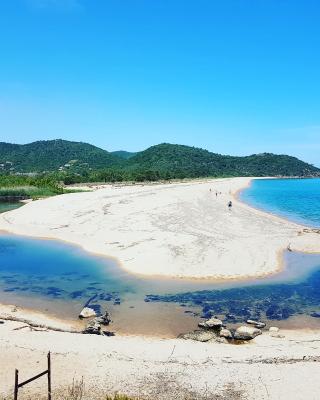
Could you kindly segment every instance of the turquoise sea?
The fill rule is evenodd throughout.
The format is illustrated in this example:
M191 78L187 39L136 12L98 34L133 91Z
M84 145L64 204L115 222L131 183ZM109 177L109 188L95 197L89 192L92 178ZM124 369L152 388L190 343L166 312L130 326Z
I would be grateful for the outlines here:
M320 228L320 178L313 179L271 179L253 180L250 187L241 192L239 198L243 201L253 206L303 224L313 227Z

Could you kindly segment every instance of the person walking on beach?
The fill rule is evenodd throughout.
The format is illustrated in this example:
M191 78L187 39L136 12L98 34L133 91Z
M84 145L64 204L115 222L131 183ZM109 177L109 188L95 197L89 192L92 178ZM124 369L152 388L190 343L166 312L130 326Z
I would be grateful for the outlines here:
M229 201L228 204L228 208L230 212L232 209L232 201Z

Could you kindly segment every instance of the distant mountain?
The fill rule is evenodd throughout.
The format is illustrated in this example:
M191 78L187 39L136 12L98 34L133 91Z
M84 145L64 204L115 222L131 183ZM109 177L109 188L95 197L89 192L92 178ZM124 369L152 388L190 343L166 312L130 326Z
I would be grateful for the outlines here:
M277 155L268 153L256 154L244 157L227 156L209 152L209 151L193 147L163 143L149 148L146 150L138 153L133 157L128 160L127 164L134 168L141 168L154 170L183 177L218 176L300 176L320 176L320 170L312 165L306 163L294 157L283 155Z
M92 145L86 143L69 141L59 139L47 141L38 141L28 144L23 145L6 143L0 142L0 168L4 169L8 169L14 172L38 172L49 171L66 170L98 169L121 164L122 159L106 151Z
M121 150L117 151L114 151L110 153L112 154L119 157L123 159L128 159L136 155L138 153L134 152L130 152L126 151Z
M230 156L213 153L200 148L165 143L154 146L137 153L132 153L124 151L109 152L89 144L80 142L72 142L59 139L47 141L39 141L23 145L4 143L0 143L0 171L14 173L25 172L54 172L58 174L57 179L73 182L80 180L103 180L107 181L126 180L151 180L164 179L229 176L296 176L301 177L320 176L320 169L291 156L265 153L241 157Z

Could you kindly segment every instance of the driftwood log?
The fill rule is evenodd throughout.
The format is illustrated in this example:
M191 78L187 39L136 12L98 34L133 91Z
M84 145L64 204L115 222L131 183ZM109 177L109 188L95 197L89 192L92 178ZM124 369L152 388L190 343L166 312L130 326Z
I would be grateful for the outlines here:
M82 333L82 331L81 330L69 329L65 329L48 325L42 324L38 324L23 318L16 317L10 316L0 316L0 319L9 321L18 322L25 324L25 326L20 327L16 328L16 330L26 328L24 327L29 327L32 329L37 330L57 331L57 332L78 333Z

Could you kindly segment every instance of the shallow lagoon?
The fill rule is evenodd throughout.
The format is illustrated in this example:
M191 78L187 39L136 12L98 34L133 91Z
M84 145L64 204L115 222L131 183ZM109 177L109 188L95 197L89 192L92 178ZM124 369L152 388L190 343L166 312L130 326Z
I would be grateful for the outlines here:
M284 320L299 315L309 315L320 311L320 255L286 253L285 257L288 267L278 274L263 279L239 282L221 282L174 279L150 279L140 278L127 273L114 262L105 258L93 256L76 247L57 241L30 239L13 235L0 235L0 302L45 311L61 318L76 319L81 309L88 302L99 312L107 308L111 312L114 323L110 328L117 332L166 336L174 336L183 331L195 328L200 317L216 315L231 323L240 322L247 318L256 318ZM320 319L310 317L309 325L320 324Z
M15 209L20 207L24 204L20 202L1 202L0 200L0 213L1 213Z

